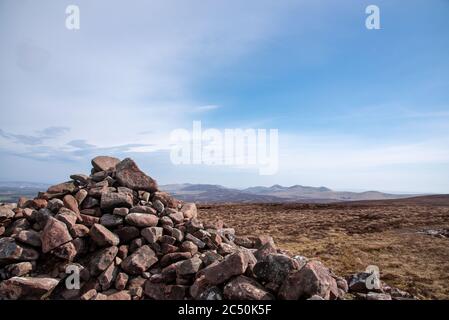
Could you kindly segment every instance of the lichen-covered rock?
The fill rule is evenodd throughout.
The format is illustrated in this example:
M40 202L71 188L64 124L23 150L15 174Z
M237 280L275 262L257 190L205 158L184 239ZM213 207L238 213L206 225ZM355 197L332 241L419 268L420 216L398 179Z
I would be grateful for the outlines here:
M288 274L294 270L299 269L299 264L293 259L285 255L281 254L269 254L255 264L253 271L256 277L263 282L272 284L272 288L276 289L281 286L285 279Z
M11 300L24 299L28 300L33 299L42 299L48 296L57 285L59 283L59 279L49 278L16 277L13 277L0 283L0 297Z
M14 217L15 215L14 211L13 211L9 208L4 206L0 206L0 223L3 220L10 219Z
M158 261L158 260L153 250L149 246L145 245L138 249L132 254L125 259L121 264L122 269L129 274L133 275L137 275L141 274Z
M206 281L211 285L216 285L221 284L230 279L231 277L244 274L248 265L247 259L244 253L238 252L227 256L223 261L214 263L199 272L204 276Z
M14 276L19 277L23 276L27 274L31 271L33 270L33 264L30 262L19 262L21 263L12 264L8 265L4 268L7 276L7 278L16 277Z
M109 192L103 192L101 195L101 208L105 210L111 210L117 207L125 207L129 208L133 206L133 201L132 197L128 194L124 193L116 192L107 191Z
M114 260L118 252L118 248L116 246L113 246L99 250L93 254L93 255L89 260L89 270L90 274L94 276L97 275L107 269Z
M298 271L293 271L285 280L277 296L282 299L289 300L307 299L313 296L320 296L326 300L339 298L340 293L335 280L330 273L329 270L318 261L310 261Z
M224 288L224 295L226 299L233 300L274 300L274 296L267 291L264 287L255 280L242 275L235 278L226 284Z
M156 181L151 178L141 171L135 162L132 159L128 158L120 162L116 166L116 178L119 183L123 186L129 188L133 190L142 190L150 192L154 192L158 189Z
M119 159L113 157L105 156L98 156L91 160L92 165L96 171L107 171L107 170L115 168L116 166L120 161Z
M160 219L156 216L151 214L139 213L130 213L125 217L125 221L129 224L140 228L153 227L157 225L159 220Z
M49 217L43 231L41 236L42 246L42 252L45 253L49 252L54 249L72 240L70 233L67 228L66 224L52 217Z
M89 234L92 240L99 246L116 246L118 245L120 241L119 237L104 226L100 224L94 224L90 230Z

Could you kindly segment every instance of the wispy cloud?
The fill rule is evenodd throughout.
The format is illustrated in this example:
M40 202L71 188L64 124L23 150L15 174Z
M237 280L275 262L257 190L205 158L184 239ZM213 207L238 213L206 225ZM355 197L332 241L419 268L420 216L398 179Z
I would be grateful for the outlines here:
M67 143L68 146L70 146L74 147L78 149L91 149L96 147L95 145L87 143L87 141L85 140L72 140Z
M57 137L65 134L69 132L71 128L58 126L54 126L52 127L48 127L40 131L38 131L38 134L44 137L49 138Z
M221 107L217 105L205 105L203 106L199 106L195 108L194 107L194 111L199 112L205 112L215 110Z
M87 160L100 154L122 156L132 152L139 152L139 148L151 147L151 144L132 144L116 145L109 147L97 147L82 140L77 141L71 141L65 145L61 146L55 146L43 145L35 146L35 145L20 149L14 148L8 148L4 147L0 148L0 153L38 161L47 161L70 162L83 160Z
M38 145L43 143L47 140L54 139L59 137L70 131L70 128L64 127L48 127L42 130L38 131L37 130L35 135L30 135L10 133L0 129L0 136L6 139L14 142L18 144L31 145Z

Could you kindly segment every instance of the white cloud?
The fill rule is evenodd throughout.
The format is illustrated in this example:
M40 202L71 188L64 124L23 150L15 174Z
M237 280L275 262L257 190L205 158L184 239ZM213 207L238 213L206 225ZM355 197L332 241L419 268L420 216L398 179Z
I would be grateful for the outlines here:
M51 142L53 147L61 146L71 140L85 140L89 143L103 147L129 143L166 145L164 138L170 130L189 122L193 111L204 112L216 109L217 105L202 105L195 101L191 88L198 81L219 69L236 61L254 50L276 30L276 20L288 12L289 4L279 4L263 1L256 6L249 2L234 2L232 6L226 1L207 2L195 1L139 1L111 4L107 1L78 1L81 12L81 30L74 32L64 28L65 7L50 1L29 2L20 4L14 1L6 2L0 14L4 27L0 32L2 44L0 55L1 74L0 103L6 108L8 116L0 118L0 127L6 131L15 131L27 135L46 126L63 126L71 128L65 139ZM144 136L138 133L151 131L156 133Z
M194 111L199 112L205 112L215 110L221 107L217 105L203 105L205 106L200 106L195 108Z

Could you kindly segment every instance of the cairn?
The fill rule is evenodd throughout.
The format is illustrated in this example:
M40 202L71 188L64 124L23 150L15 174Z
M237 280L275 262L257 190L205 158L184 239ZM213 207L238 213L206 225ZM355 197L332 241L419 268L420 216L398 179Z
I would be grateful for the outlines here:
M395 299L410 298L405 292L391 288L377 280L369 290L366 281L373 281L373 273L360 273L345 279L334 274L320 262L300 256L291 257L277 248L270 236L237 237L234 229L225 227L220 222L213 225L203 224L198 218L196 204L182 202L159 190L156 181L142 172L133 160L99 156L92 160L93 169L90 175L73 174L70 181L52 186L33 199L20 198L17 204L0 205L0 299L71 299L92 300L191 299L200 300L343 299L351 292L352 298L373 299Z

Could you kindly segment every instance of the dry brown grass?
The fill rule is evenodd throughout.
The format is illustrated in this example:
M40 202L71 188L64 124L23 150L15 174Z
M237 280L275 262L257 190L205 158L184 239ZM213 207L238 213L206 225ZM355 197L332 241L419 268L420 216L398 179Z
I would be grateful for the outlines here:
M380 267L382 280L424 299L449 299L449 239L434 237L418 233L421 230L431 228L449 228L449 206L399 205L333 205L269 204L222 204L220 205L199 205L202 220L213 221L220 219L230 226L234 227L239 235L270 234L274 239L279 247L293 254L299 254L312 258L316 257L324 262L338 274L345 275L364 270L368 265L376 265Z

